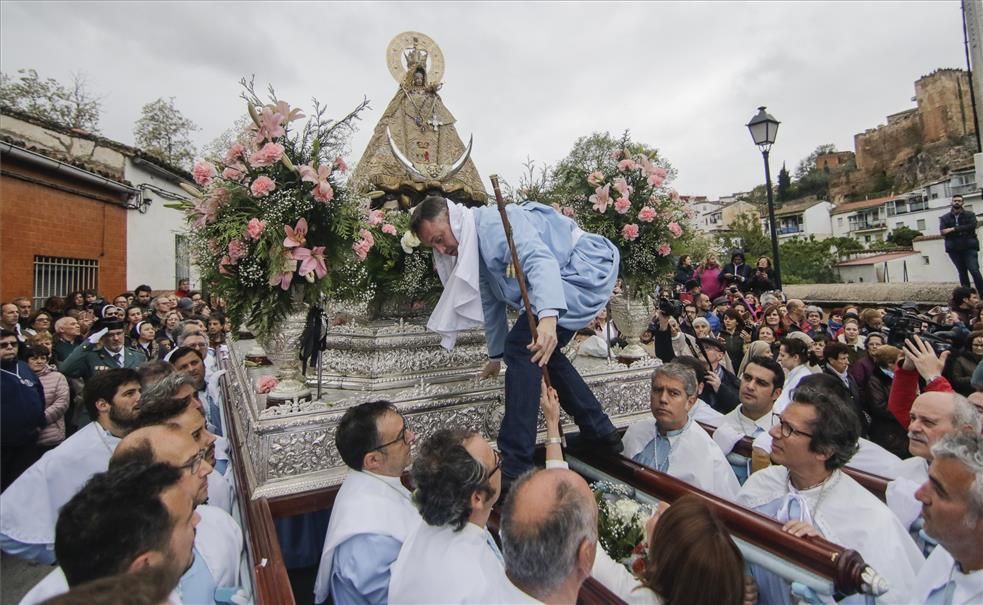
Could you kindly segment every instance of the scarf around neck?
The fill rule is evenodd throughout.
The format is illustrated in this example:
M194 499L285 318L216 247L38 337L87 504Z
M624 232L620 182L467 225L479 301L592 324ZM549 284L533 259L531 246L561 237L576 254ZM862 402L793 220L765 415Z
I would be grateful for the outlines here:
M452 350L461 331L484 325L479 282L479 252L477 232L472 209L447 199L448 219L451 229L458 242L457 256L446 255L434 250L434 263L444 288L440 298L427 323L428 329L441 335L441 346L448 350Z

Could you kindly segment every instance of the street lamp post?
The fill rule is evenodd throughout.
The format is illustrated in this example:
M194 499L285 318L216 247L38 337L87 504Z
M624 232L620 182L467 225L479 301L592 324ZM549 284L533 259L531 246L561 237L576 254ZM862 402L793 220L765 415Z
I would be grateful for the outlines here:
M775 284L779 291L782 287L778 240L774 209L774 204L770 172L769 157L770 149L776 138L779 122L772 116L765 111L766 107L760 106L756 114L747 125L755 144L759 147L762 153L765 167L766 187L769 216L770 232L773 256Z

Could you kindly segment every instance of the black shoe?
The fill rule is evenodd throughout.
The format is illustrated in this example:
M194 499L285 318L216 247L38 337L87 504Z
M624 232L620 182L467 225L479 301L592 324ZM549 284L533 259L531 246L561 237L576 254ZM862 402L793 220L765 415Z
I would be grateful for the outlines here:
M620 454L624 448L622 441L621 434L616 429L604 435L593 437L582 433L579 440L581 446L587 448L597 450L604 450L613 454Z

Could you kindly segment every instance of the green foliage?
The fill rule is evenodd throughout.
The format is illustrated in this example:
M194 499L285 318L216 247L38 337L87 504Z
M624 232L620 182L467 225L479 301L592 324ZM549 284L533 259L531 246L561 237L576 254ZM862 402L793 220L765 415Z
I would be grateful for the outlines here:
M898 247L912 248L914 239L923 235L921 231L915 230L903 225L893 230L887 237L887 241Z
M838 279L834 266L839 260L841 256L851 252L862 250L863 246L851 238L829 238L820 240L812 236L806 238L795 237L781 242L779 248L781 257L782 279L783 285L810 283L836 283Z
M790 196L791 187L792 189L791 179L788 171L784 163L778 174L777 183L777 199L780 201L786 201L792 198Z
M800 161L795 171L795 180L800 181L806 178L821 172L818 168L817 163L818 156L828 153L836 152L836 148L834 144L823 144L816 147L807 157Z
M771 256L771 237L764 232L759 217L755 214L746 212L737 216L732 223L728 234L719 236L719 247L725 250L731 248L733 239L740 239L741 247L745 252L747 262L760 256Z
M34 69L22 69L17 72L19 76L16 80L5 74L0 74L0 104L44 120L52 121L67 127L78 129L92 133L98 133L101 108L100 100L92 96L87 89L84 77L76 73L70 86L66 87L53 78L42 79Z
M160 98L143 106L140 119L134 125L135 144L144 151L170 164L190 170L196 152L191 140L191 133L199 129L194 122L184 117L174 104L174 97L167 100Z

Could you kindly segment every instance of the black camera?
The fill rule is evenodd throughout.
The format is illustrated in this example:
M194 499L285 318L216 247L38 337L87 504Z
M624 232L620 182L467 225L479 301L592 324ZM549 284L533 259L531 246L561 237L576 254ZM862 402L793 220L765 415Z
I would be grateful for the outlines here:
M930 345L938 355L947 350L955 352L965 349L969 341L969 330L962 326L946 326L927 319L918 314L916 305L912 303L906 303L899 307L887 307L883 322L887 331L887 344L903 349L905 340L917 335L925 342Z
M679 300L664 297L659 299L658 310L669 317L678 318L682 315L684 307L683 303Z

